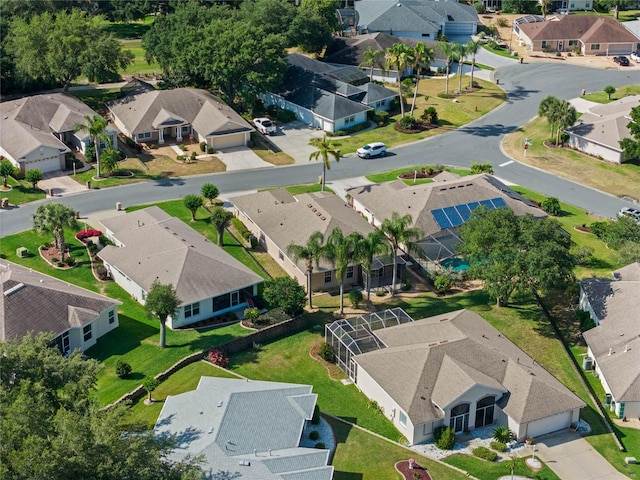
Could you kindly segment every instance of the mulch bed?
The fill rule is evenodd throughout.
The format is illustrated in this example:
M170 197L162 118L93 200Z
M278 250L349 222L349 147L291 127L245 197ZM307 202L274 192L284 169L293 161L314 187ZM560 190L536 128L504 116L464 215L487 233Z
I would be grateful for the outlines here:
M414 462L413 470L409 468L409 460L397 462L395 465L396 470L401 474L402 474L405 480L431 480L430 475L425 468Z
M46 249L42 247L39 248L39 252L41 257L51 266L55 268L66 270L74 267L74 265L70 266L64 263L61 265L57 264L61 261L61 255L59 250L53 246L48 246ZM69 250L67 249L64 256L65 260L69 255ZM53 260L54 258L58 260L55 263Z
M398 177L401 179L410 179L417 178L421 179L432 178L443 172L436 170L432 170L430 171L423 168L419 170L410 170L406 172L399 175Z
M203 328L230 323L238 321L238 319L235 315L231 316L225 315L221 315L204 320L202 320L184 327L184 329ZM180 330L181 328L177 329Z
M413 134L436 128L439 126L437 125L431 124L424 122L420 120L416 120L415 128L411 129L405 129L400 127L400 121L396 122L394 126L395 130L404 133Z
M574 226L574 229L581 232L586 233L592 233L590 229L588 227L577 225L579 226Z

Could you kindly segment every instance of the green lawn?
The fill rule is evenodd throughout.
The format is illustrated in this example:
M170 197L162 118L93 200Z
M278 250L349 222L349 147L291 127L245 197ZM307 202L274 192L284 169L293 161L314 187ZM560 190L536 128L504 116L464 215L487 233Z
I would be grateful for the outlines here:
M397 180L399 175L405 173L423 168L433 168L433 165L425 165L424 167L402 168L379 173L375 174L367 175L366 178L373 183L382 183ZM463 176L470 175L471 173L469 169L446 168L447 171ZM433 181L432 179L417 179L415 184L429 183ZM413 178L409 180L403 180L407 184L414 184Z
M444 459L445 463L452 465L472 473L476 477L481 480L494 480L502 476L506 476L511 475L510 462L491 462L467 455L454 455ZM559 480L559 477L548 467L544 464L542 469L536 472L527 467L524 461L519 461L514 471L514 475L519 475L540 480Z
M615 93L610 97L603 91L589 93L582 97L586 100L606 104L614 101L629 95L636 95L640 94L640 84L635 84L622 87L618 87Z
M99 89L89 86L80 90L71 90L69 93L81 100L94 110L102 114L106 114L106 108L105 103L119 98L121 93L119 88L105 89Z
M12 177L8 177L7 184L13 188L9 191L0 190L0 198L8 198L9 203L12 205L18 205L42 199L46 197L46 195L44 191L37 188L33 189L31 183L24 180L17 180Z
M514 59L518 60L518 57L510 53L507 49L503 48L493 48L488 44L484 44L483 43L482 48L492 53L505 57Z
M113 34L118 39L140 39L149 29L155 17L152 15L148 15L143 20L128 22L111 22L107 28L107 31Z
M145 52L141 45L142 41L140 40L121 40L121 42L123 49L131 51L134 56L134 62L124 70L120 72L125 75L144 74L160 73L161 71L159 64L157 62L147 63L145 56Z

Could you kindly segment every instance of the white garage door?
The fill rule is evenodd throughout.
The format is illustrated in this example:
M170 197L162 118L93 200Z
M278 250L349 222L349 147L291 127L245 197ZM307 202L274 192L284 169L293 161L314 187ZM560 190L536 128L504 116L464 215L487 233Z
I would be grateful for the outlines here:
M38 169L44 173L59 170L61 169L59 156L54 157L46 158L35 160L25 161L24 166L25 172L29 170Z
M545 434L567 428L570 426L571 412L563 413L543 419L535 421L529 423L527 429L527 436L534 437L534 438Z
M237 133L239 134L228 135L217 137L213 137L213 148L218 150L222 150L226 148L238 147L239 146L244 146L244 133Z

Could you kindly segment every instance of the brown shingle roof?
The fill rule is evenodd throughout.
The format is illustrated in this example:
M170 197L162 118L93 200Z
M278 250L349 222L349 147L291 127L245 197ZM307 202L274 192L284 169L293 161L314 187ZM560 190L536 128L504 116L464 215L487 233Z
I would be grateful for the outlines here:
M639 42L638 38L614 19L607 17L588 15L563 15L560 19L543 22L527 23L518 26L531 40L580 40L586 43L620 43Z

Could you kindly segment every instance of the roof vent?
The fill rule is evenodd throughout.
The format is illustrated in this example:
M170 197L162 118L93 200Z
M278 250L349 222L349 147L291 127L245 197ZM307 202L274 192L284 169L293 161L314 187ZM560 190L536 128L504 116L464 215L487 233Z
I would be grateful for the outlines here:
M16 285L4 292L4 296L7 297L17 292L26 286L25 285L24 283L20 283Z
M321 218L322 221L325 221L326 219L325 215L324 217L323 215Z
M222 407L223 403L222 399L221 402L220 400L217 404L217 407Z
M613 352L611 347L609 350L609 351L608 355L611 356Z
M625 345L625 349L624 351L625 353L628 352L629 348L629 345L627 344Z

